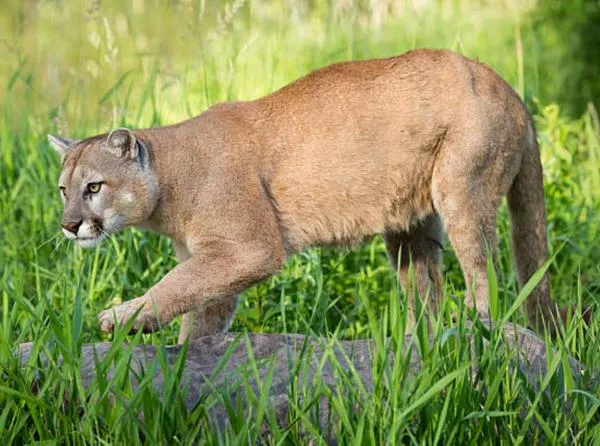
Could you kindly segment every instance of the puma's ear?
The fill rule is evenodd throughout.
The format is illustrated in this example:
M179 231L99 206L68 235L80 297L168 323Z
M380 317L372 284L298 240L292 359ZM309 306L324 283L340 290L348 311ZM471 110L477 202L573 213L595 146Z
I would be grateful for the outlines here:
M75 143L75 140L68 138L64 138L56 136L51 135L47 135L50 145L62 156L64 156L72 145Z
M104 145L105 149L116 156L121 157L125 157L133 160L137 158L139 153L138 146L135 135L129 129L123 128L115 129L110 132Z

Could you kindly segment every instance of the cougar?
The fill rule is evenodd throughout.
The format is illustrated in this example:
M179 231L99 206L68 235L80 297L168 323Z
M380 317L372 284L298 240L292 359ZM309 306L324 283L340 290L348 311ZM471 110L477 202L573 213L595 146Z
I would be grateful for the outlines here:
M542 166L532 117L515 91L489 67L446 50L416 50L393 58L339 63L318 70L265 97L256 100L217 104L198 116L174 125L140 130L119 129L78 141L49 135L50 142L63 156L59 184L65 207L61 225L65 236L88 248L122 228L134 226L153 230L172 238L179 264L143 295L99 314L100 328L108 333L137 314L134 330L154 331L184 313L179 341L225 330L236 309L238 295L249 287L277 273L290 255L316 245L353 245L382 233L392 264L398 268L401 284L407 284L411 264L419 296L428 296L429 307L435 315L443 292L440 265L443 229L454 248L467 283L466 304L488 315L489 286L487 256L497 248L496 219L501 200L506 195L511 218L513 254L521 287L546 262L548 254ZM527 299L527 312L535 326L555 318L547 274Z

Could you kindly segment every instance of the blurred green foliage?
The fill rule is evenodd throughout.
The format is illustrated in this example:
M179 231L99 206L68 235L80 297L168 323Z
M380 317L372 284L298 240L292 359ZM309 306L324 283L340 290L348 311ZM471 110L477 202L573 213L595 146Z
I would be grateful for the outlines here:
M584 111L588 102L592 101L596 107L600 106L600 0L541 0L531 14L533 31L537 37L536 48L539 58L540 97L545 101L558 101L563 107L564 111L573 115L579 115Z

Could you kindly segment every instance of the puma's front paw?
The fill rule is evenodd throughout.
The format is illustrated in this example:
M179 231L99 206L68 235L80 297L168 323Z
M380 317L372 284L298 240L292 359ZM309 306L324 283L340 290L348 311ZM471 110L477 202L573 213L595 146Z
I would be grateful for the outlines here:
M144 332L151 332L159 328L160 324L158 315L156 309L152 307L152 303L148 298L140 297L124 303L115 307L102 311L99 316L100 327L101 331L109 333L114 331L117 324L124 325L135 317L135 321L132 327L132 331L135 332L142 330Z

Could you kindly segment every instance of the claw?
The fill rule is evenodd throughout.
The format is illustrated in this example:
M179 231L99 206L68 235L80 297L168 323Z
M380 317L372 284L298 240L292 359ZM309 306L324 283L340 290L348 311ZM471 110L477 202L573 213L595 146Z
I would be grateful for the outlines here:
M141 330L145 332L152 332L158 325L158 320L154 311L148 308L146 300L142 298L138 298L124 303L115 307L102 311L99 315L100 330L107 333L113 332L117 324L125 325L133 318L137 316L132 328L132 333Z

